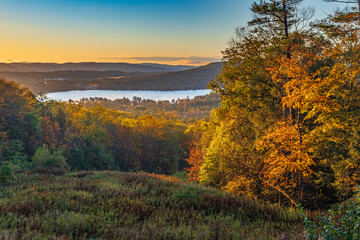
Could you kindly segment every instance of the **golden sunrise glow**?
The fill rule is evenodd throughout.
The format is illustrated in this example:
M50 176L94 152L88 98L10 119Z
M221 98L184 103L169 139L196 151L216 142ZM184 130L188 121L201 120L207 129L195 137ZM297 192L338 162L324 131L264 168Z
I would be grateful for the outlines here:
M230 0L224 1L196 1L189 4L185 1L156 1L151 3L144 1L115 1L111 0L101 1L59 0L49 1L41 0L35 1L16 0L12 1L4 1L0 10L0 62L54 62L58 63L71 62L122 62L137 63L150 62L168 64L202 65L210 62L221 61L221 51L225 49L234 32L234 28L238 26L246 26L246 22L251 18L250 10L251 2ZM319 9L325 9L326 3L318 2ZM313 4L311 0L306 0L303 4Z
M46 26L33 26L2 22L0 28L6 30L7 34L0 38L0 62L54 62L58 63L71 62L127 62L131 63L154 62L170 64L203 65L220 59L220 52L224 45L223 43L219 44L216 40L204 42L201 38L190 41L186 36L178 38L167 36L155 36L144 33L137 33L133 35L128 35L120 33L105 33L100 34L94 29L88 29L87 31L77 32L77 29L61 29L55 31ZM192 56L205 56L195 61Z

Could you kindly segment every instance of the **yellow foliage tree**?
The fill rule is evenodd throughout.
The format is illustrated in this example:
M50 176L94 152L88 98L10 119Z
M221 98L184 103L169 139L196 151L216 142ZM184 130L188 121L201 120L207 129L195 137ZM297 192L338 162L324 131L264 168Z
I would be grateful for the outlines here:
M257 142L257 146L260 151L265 151L266 156L264 162L264 170L262 173L262 180L267 186L276 190L289 200L293 204L295 205L302 202L304 186L309 181L314 171L310 168L315 164L311 155L308 142L306 138L301 142L300 141L297 127L289 122L278 121L273 128L267 131L262 139Z

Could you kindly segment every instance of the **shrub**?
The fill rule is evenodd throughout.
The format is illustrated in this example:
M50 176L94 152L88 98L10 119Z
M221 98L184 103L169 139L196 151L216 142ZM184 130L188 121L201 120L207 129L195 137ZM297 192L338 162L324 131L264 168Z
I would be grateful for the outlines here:
M7 163L2 163L4 164L0 165L0 185L6 184L11 179L12 175L12 170L9 164Z
M355 198L343 204L336 210L330 210L326 213L321 214L318 218L316 222L309 220L301 209L300 211L304 218L305 227L307 234L307 240L316 240L320 239L325 240L355 240L360 239L360 210L359 195Z
M2 191L0 187L0 239L134 239L149 240L153 239L190 240L216 240L245 239L249 240L274 239L303 239L297 237L303 230L301 219L283 217L291 214L290 209L271 205L246 198L229 195L216 190L180 181L175 182L173 178L165 179L164 175L157 175L142 173L126 173L115 171L100 172L86 171L54 177L49 175L21 174L15 175L14 180Z
M172 195L171 199L180 207L189 207L194 206L199 200L200 202L200 198L198 194L194 189L190 188L186 188L186 189L178 191L177 191Z
M173 175L173 176L180 179L184 181L188 181L189 179L188 175L187 177L188 173L185 171L179 171L177 172Z
M57 168L66 167L67 163L66 162L66 158L62 155L62 151L60 150L56 150L52 152L50 152L47 146L43 145L42 147L37 148L35 155L33 156L32 160L35 165L35 167L52 168Z

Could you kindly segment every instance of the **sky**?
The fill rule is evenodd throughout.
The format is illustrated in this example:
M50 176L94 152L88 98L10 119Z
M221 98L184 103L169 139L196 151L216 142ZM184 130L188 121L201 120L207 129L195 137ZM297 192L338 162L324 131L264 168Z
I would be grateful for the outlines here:
M234 34L234 29L239 26L246 26L247 21L251 20L252 15L249 9L254 1L232 0L0 0L0 62L55 62L59 63L70 62L118 62L141 63L148 62L178 65L182 64L191 65L201 65L221 59L221 51L225 49L228 42ZM322 18L334 10L346 6L339 3L326 3L321 0L305 0L301 5L314 7L316 11L316 18Z

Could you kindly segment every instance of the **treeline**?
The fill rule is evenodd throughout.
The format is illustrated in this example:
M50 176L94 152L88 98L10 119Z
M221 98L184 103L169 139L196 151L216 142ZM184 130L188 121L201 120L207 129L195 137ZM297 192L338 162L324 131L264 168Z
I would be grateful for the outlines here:
M78 170L109 169L128 171L141 171L171 174L183 169L186 165L185 159L188 151L188 137L185 133L186 125L181 122L174 116L164 113L153 116L145 115L137 117L132 114L99 106L87 107L78 102L39 101L29 90L18 85L1 79L0 87L0 164L2 169L21 170L31 170L42 171L58 169Z
M193 99L179 99L170 101L166 100L154 101L154 100L139 98L141 97L135 97L132 99L125 98L113 100L111 100L104 98L86 98L79 101L83 106L87 108L97 106L102 106L108 108L127 112L132 113L137 116L148 115L154 115L165 112L174 115L182 121L191 122L195 120L199 120L210 115L211 111L216 108L220 105L220 99L218 95L213 94L209 94L204 96L197 96Z
M251 10L255 16L247 28L238 28L235 36L223 54L223 67L219 76L208 85L216 93L220 95L221 103L208 119L199 120L188 126L176 118L188 119L181 111L200 111L206 115L213 104L217 104L215 96L208 96L191 101L183 100L176 102L155 102L141 99L109 101L104 99L91 99L75 102L37 101L30 91L11 83L0 80L0 161L16 167L36 169L55 167L66 167L73 170L102 169L117 169L125 171L143 171L169 174L187 168L190 179L235 193L281 204L296 205L300 204L309 208L323 208L353 197L360 183L360 21L359 9L354 8L347 11L338 11L324 20L308 24L313 14L312 9L300 9L301 0L272 0L253 3Z
M273 0L253 3L251 10L255 17L246 28L237 28L236 34L223 54L223 68L216 80L211 82L210 88L220 94L222 102L212 115L211 121L198 121L188 129L193 136L193 145L189 159L191 179L232 192L283 204L301 205L313 208L320 208L351 198L356 191L360 181L360 37L359 9L353 8L346 11L338 11L322 21L308 23L313 15L313 10L300 8L301 0Z

